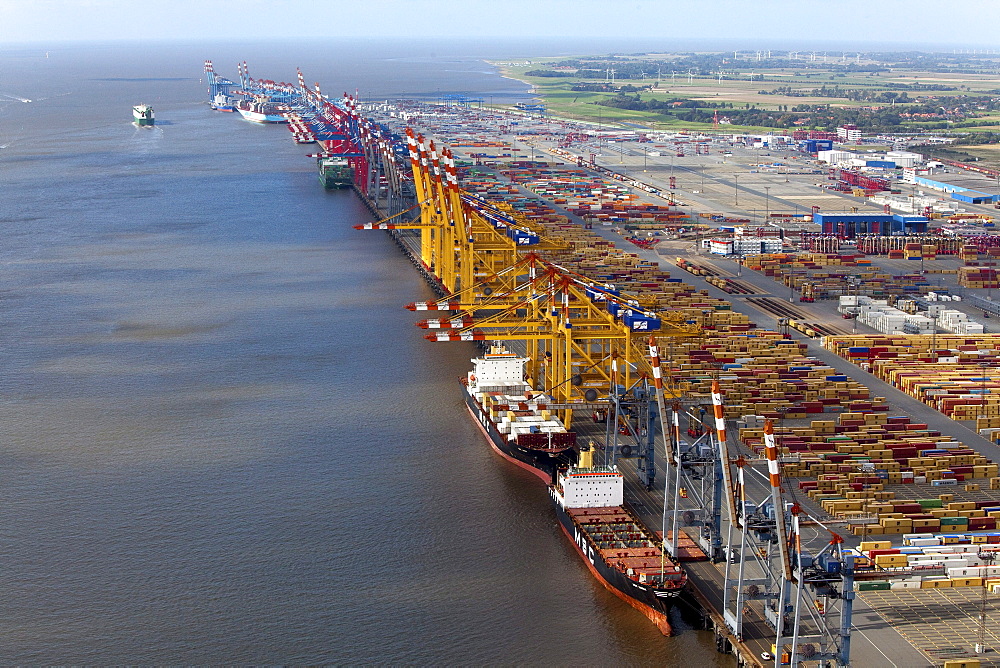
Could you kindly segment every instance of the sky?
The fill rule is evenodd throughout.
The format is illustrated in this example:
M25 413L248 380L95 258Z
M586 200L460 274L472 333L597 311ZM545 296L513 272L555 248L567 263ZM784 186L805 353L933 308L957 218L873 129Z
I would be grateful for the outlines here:
M752 46L781 48L788 42L861 42L888 47L900 44L1000 49L1000 39L995 28L1000 18L1000 0L462 0L0 0L0 45L29 42L136 40L243 40L339 37L528 38L576 37L622 39L737 40Z

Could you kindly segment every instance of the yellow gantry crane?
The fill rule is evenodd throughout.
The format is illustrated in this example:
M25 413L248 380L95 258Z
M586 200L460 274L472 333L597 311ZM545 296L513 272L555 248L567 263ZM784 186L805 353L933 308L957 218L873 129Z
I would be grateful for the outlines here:
M543 238L536 226L505 205L487 201L460 189L454 156L449 149L438 150L435 144L407 129L406 134L415 194L420 210L419 218L411 222L389 222L411 209L379 222L354 226L358 229L408 229L420 231L420 261L448 295L479 283L487 293L510 286L493 284L506 268L511 267L528 250L550 250L566 248L564 243Z
M441 300L409 304L410 310L447 312L451 315L417 323L434 331L426 337L433 341L523 340L530 379L535 386L551 395L557 404L582 403L617 386L630 387L641 378L653 377L648 351L649 334L661 337L698 337L703 331L682 310L652 312L649 302L636 295L622 295L614 288L544 259L545 251L565 249L564 243L547 238L541 228L503 204L494 203L460 189L453 153L407 129L406 136L420 218L398 224L385 221L355 227L366 229L414 229L420 231L420 261L448 296ZM568 428L572 421L572 408L563 408L560 416Z
M552 396L556 404L566 405L586 402L614 387L629 387L641 377L652 377L647 344L651 332L666 337L697 337L702 330L695 325L671 322L623 297L613 288L594 282L529 252L508 270L498 272L499 277L510 273L522 278L513 288L482 298L476 295L476 285L447 299L409 304L411 310L453 312L451 317L419 321L419 326L436 331L425 337L432 341L467 341L512 340L524 341L531 384ZM572 409L562 408L560 417L568 428L572 422Z

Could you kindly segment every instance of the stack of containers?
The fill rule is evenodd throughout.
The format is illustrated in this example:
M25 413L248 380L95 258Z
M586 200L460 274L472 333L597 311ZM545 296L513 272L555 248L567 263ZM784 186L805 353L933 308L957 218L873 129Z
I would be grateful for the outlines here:
M826 337L825 343L827 348L856 363L865 363L873 374L954 419L961 420L977 420L977 429L1000 428L1000 422L994 424L992 418L1000 415L1000 372L996 368L996 358L1000 353L1000 335L984 334L970 338L956 335L917 336L895 338L851 335Z
M996 269L984 267L972 266L964 266L958 269L958 278L960 286L971 288L994 288L998 287Z
M962 246L959 255L960 260L964 262L976 262L979 258L979 248L975 245L968 244Z
M1000 533L975 534L926 532L903 534L902 547L894 547L890 540L864 541L852 552L858 572L890 571L894 579L882 581L866 579L858 583L858 591L970 587L986 587L991 593L1000 590L1000 566L993 564L1000 551Z
M922 245L919 243L905 243L903 250L904 259L909 260L920 260L923 258L922 251Z
M937 317L939 323L942 329L958 334L981 334L985 331L983 325L972 319L965 313L957 310L948 309L940 311Z

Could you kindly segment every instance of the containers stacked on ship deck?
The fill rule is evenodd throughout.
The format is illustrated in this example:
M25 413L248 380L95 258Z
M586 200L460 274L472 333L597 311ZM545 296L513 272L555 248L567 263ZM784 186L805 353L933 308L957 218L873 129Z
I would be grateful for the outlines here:
M498 425L498 430L512 440L516 440L518 436L529 434L545 434L568 433L562 422L553 418L553 412L545 407L553 401L545 394L531 392L514 395L501 392L484 392L479 400L484 408L489 411L491 417Z

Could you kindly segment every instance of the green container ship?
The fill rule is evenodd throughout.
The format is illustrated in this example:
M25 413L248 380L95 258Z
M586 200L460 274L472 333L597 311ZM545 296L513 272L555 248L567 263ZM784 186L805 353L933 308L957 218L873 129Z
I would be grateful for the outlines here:
M134 123L138 126L142 127L147 126L153 126L155 122L153 109L149 105L141 104L133 107L133 111Z
M352 167L347 159L342 157L333 156L331 157L322 157L317 160L319 181L326 189L343 188L347 188L352 185L354 176Z

